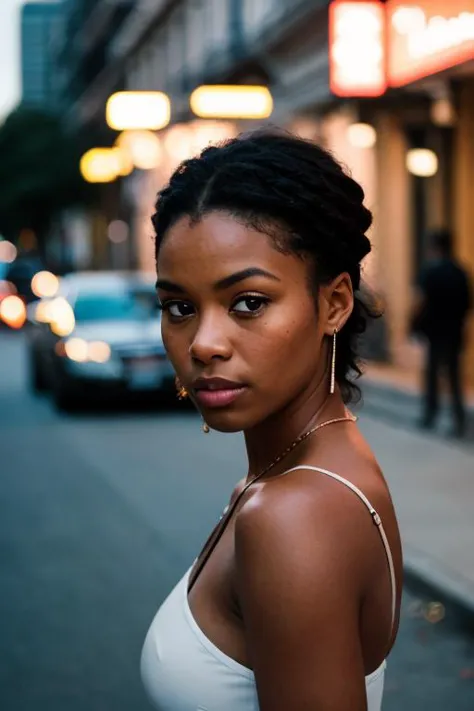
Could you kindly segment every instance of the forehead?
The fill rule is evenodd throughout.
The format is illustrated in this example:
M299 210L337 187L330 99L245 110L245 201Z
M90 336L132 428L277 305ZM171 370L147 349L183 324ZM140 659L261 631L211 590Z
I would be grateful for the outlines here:
M160 276L169 275L191 275L195 278L208 274L214 276L225 276L233 272L252 266L260 267L271 270L279 277L297 278L306 273L306 268L301 259L295 255L279 251L270 236L262 233L229 214L218 212L213 212L194 222L187 216L182 218L170 229L163 242L158 257L158 271Z

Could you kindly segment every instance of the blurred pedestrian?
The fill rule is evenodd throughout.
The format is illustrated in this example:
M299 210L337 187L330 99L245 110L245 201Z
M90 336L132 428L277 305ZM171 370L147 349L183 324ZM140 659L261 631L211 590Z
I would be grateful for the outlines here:
M154 218L163 340L177 374L180 398L189 396L204 417L203 431L244 432L249 472L236 487L227 508L202 551L160 609L150 629L142 652L142 677L152 702L163 711L274 711L278 709L332 711L381 711L386 658L394 643L398 628L402 569L399 531L389 491L378 465L346 405L358 394L352 376L358 373L358 339L371 313L360 291L361 263L372 247L366 235L373 217L363 204L364 191L327 152L316 145L284 133L262 131L205 149L202 155L184 163L160 193Z
M414 329L426 339L426 355L423 406L423 413L420 425L424 428L433 428L439 409L439 383L441 374L447 376L451 393L454 423L452 434L459 437L464 435L466 428L466 413L463 392L461 359L465 340L465 328L466 320L471 304L471 297L469 279L466 272L455 259L452 252L452 234L444 229L433 232L430 236L431 257L421 271L418 281L418 294L415 310Z

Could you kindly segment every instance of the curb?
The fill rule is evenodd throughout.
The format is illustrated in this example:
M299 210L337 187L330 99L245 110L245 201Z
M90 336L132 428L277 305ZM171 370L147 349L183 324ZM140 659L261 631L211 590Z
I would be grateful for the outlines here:
M422 596L442 602L445 606L461 623L463 627L474 631L474 592L472 584L460 576L409 545L404 545L403 549L404 559L404 583L414 592Z

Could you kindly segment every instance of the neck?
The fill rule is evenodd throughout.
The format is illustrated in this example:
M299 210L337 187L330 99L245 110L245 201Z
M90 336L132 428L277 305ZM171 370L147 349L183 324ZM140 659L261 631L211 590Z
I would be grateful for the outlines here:
M249 465L248 479L256 476L285 451L296 439L316 425L334 418L342 417L347 413L340 393L338 389L333 395L328 396L328 392L320 389L315 392L291 403L286 407L244 433ZM287 463L283 459L282 466Z

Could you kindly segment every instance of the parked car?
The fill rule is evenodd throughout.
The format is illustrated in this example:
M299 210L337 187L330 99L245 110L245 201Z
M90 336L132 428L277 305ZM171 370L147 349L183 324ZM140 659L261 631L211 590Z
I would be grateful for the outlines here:
M87 396L107 391L116 393L145 392L165 393L174 387L174 371L168 359L162 342L160 316L153 280L138 274L95 272L71 274L61 279L58 294L53 298L40 300L28 307L27 341L31 388L36 391L51 390L57 407L61 409L71 409Z

